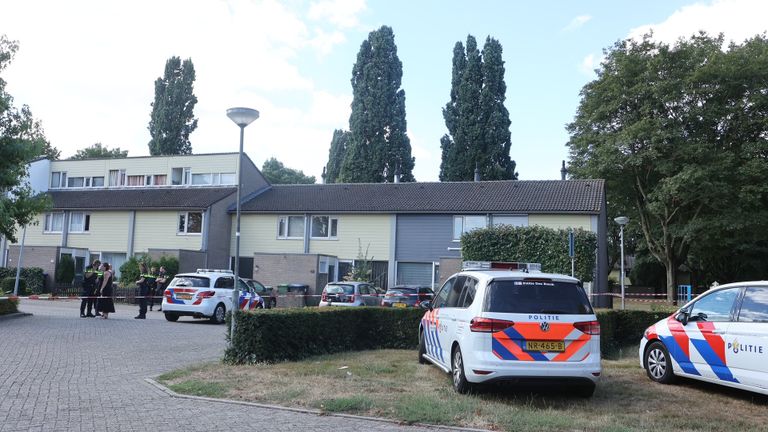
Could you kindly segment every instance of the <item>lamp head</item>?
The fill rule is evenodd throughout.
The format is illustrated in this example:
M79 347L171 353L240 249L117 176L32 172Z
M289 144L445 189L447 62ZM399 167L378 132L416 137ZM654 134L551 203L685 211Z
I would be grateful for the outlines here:
M629 218L625 216L619 216L614 219L614 221L618 224L622 226L626 225L629 221Z
M240 107L235 107L227 110L227 116L236 124L241 127L245 127L254 121L259 118L259 111L250 108Z

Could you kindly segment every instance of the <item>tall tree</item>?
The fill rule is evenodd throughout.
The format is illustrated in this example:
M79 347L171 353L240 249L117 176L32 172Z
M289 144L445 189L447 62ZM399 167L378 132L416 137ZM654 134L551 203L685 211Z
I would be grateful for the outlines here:
M126 158L128 155L128 150L121 150L119 147L110 149L100 143L96 143L91 146L78 150L75 155L70 158L74 160L105 158Z
M336 183L338 179L347 149L349 138L349 132L336 129L334 132L329 152L329 159L326 168L324 180L325 183Z
M383 25L380 29L371 32L366 40L362 44L353 68L351 81L353 90L352 112L350 118L350 134L345 158L338 177L338 181L347 182L376 182L393 181L395 172L399 171L402 181L415 181L412 172L414 165L414 159L411 155L410 141L406 133L405 92L401 89L402 65L398 57L392 29Z
M307 176L302 171L285 167L285 165L273 157L264 162L261 172L271 184L314 184L317 179L313 176Z
M46 139L40 122L34 119L28 106L24 105L19 110L13 106L13 97L6 92L6 81L0 76L0 191L5 192L0 194L0 235L4 236L12 241L16 241L16 226L26 226L33 222L36 214L43 212L49 205L49 201L45 195L36 195L24 180L28 173L28 164L48 149L52 148ZM9 40L5 35L0 35L0 74L9 65L18 49L18 42Z
M474 36L468 35L465 49L460 41L454 46L453 57L451 99L442 111L449 134L441 138L442 157L440 175L442 181L473 180L475 168L479 168L482 178L486 180L516 179L515 162L511 160L509 154L511 145L509 128L510 124L509 114L504 105L506 89L504 78L504 63L502 59L502 48L499 42L493 38L487 37L482 53L478 48Z
M677 267L689 261L691 251L699 243L712 248L716 243L707 239L727 238L730 232L749 232L765 237L768 188L759 173L768 170L768 98L765 94L768 65L768 43L764 37L756 37L742 45L731 45L728 51L722 51L723 39L700 34L670 46L646 36L642 41L625 40L608 49L597 78L581 90L582 99L574 120L568 127L571 137L568 144L571 156L570 170L575 178L605 178L608 201L626 205L627 214L642 232L644 247L665 267L668 300L674 300Z
M149 148L151 155L192 154L192 149L189 136L197 127L197 121L194 117L194 108L197 102L193 87L195 79L195 71L191 59L183 60L174 56L167 60L163 77L155 80L155 97L152 107L151 119L148 127L151 137Z

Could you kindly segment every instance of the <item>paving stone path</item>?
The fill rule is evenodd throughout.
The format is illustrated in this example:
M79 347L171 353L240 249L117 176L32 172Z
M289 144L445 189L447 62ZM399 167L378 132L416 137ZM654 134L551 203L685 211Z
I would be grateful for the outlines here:
M177 323L166 322L160 312L148 312L149 320L134 320L138 307L117 304L117 313L107 319L79 317L79 302L22 300L20 310L34 316L0 320L0 432L19 431L215 431L219 430L308 431L433 431L437 429L402 426L380 422L301 413L172 397L144 380L186 365L220 358L225 345L224 326L183 318Z

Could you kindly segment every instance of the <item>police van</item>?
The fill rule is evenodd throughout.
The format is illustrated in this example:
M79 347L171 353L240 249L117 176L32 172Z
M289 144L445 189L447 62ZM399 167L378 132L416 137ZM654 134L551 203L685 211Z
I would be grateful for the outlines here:
M645 330L639 349L640 363L651 380L661 383L672 383L677 375L768 395L768 281L735 283L718 286L702 294L665 319L661 320Z
M174 322L182 316L190 316L196 318L208 318L214 323L223 323L227 312L233 310L232 299L235 281L234 273L230 270L212 269L197 269L195 273L182 273L175 276L163 293L162 307L166 320ZM264 307L263 300L242 278L238 278L239 301L238 305L241 310L251 310Z
M586 293L578 279L565 275L542 273L538 263L463 262L462 271L451 276L436 293L433 302L421 302L427 310L419 326L419 363L430 362L452 376L453 388L460 393L469 392L475 384L494 382L516 382L572 384L579 396L590 397L601 374L600 353L600 327Z

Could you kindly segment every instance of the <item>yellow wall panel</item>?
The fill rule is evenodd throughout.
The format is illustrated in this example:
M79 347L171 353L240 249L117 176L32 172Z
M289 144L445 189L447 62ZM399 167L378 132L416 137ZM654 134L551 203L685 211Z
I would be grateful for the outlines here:
M304 249L304 244L302 239L278 239L278 215L266 215L244 214L241 217L241 234L240 257L252 256L255 252L264 253L303 253ZM232 215L232 239L230 247L230 255L234 257L236 244L235 240L236 224L235 215Z
M556 229L580 228L591 232L591 215L545 215L529 214L529 225L531 226L536 225Z
M127 252L129 229L129 211L94 211L90 213L90 229L88 233L69 233L67 247L83 248L87 248L92 251L109 252Z
M339 215L338 230L337 240L325 240L311 239L310 246L310 253L324 254L336 256L340 259L357 259L361 247L363 255L368 250L367 258L383 262L389 259L389 253L391 233L390 215Z
M177 234L179 211L136 211L134 242L134 253L146 252L150 248L173 249L200 250L202 245L202 234Z

